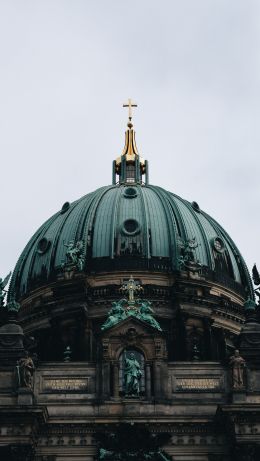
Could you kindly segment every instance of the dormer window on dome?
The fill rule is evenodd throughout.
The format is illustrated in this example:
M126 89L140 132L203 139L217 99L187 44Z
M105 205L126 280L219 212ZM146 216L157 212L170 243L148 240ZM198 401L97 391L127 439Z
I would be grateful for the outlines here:
M143 183L148 184L148 161L146 161L139 155L135 139L135 131L133 130L132 117L132 108L138 106L129 99L128 98L128 103L124 104L123 103L123 107L128 107L129 111L128 119L128 123L127 125L128 129L125 133L125 144L122 155L116 159L113 163L113 184L119 183L120 184L141 184ZM143 181L143 177L145 174L145 181Z

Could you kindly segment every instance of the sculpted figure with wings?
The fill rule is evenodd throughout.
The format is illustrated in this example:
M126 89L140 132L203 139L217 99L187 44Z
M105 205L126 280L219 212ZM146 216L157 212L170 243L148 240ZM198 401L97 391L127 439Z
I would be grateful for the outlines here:
M4 301L7 291L5 288L6 287L11 276L11 271L4 279L0 278L0 306L1 308L4 304Z
M260 276L258 270L256 266L256 264L254 264L252 271L253 280L255 285L257 287L254 291L257 296L258 296L260 302Z

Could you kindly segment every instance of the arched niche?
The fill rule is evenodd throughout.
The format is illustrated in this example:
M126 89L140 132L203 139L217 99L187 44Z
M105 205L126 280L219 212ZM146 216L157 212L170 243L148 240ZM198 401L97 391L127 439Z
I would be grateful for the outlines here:
M125 320L102 332L101 340L102 342L102 368L101 375L102 379L101 392L103 397L108 398L120 398L125 396L122 387L120 379L122 380L122 363L120 363L120 358L125 350L129 350L137 351L143 356L144 366L144 376L145 382L141 397L149 399L152 397L165 398L167 391L167 376L168 370L166 361L167 357L166 341L164 333L154 328L147 323L134 317L130 317Z

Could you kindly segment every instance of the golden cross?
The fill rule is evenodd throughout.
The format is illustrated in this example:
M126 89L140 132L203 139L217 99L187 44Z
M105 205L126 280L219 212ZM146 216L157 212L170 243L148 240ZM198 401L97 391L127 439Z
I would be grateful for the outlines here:
M129 111L129 115L128 115L130 122L132 118L132 109L133 107L137 107L137 104L133 103L131 99L132 98L128 99L128 103L123 104L123 107L128 107Z

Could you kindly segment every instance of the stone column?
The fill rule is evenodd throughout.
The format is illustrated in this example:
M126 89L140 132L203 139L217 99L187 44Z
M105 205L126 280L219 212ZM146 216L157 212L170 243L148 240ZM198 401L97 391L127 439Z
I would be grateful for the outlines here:
M145 387L146 397L149 401L151 398L151 367L150 363L146 363L145 366Z
M171 392L169 389L169 381L168 366L166 362L161 362L160 368L161 386L161 396L164 398L171 398Z
M118 362L114 362L113 367L113 396L116 398L120 397L119 396L119 364Z
M160 362L158 361L154 361L153 367L153 371L154 389L154 394L155 398L161 397L160 396L161 391L160 380Z
M106 399L110 397L110 363L108 362L103 362L102 367L102 390L103 388L102 396L105 400Z
M208 319L204 319L204 331L205 345L204 356L206 360L213 360L213 352L212 333L211 323Z
M83 342L85 346L86 354L86 359L92 361L93 361L93 343L92 326L91 322L88 318L87 320L85 320L84 330L83 337L84 335Z

